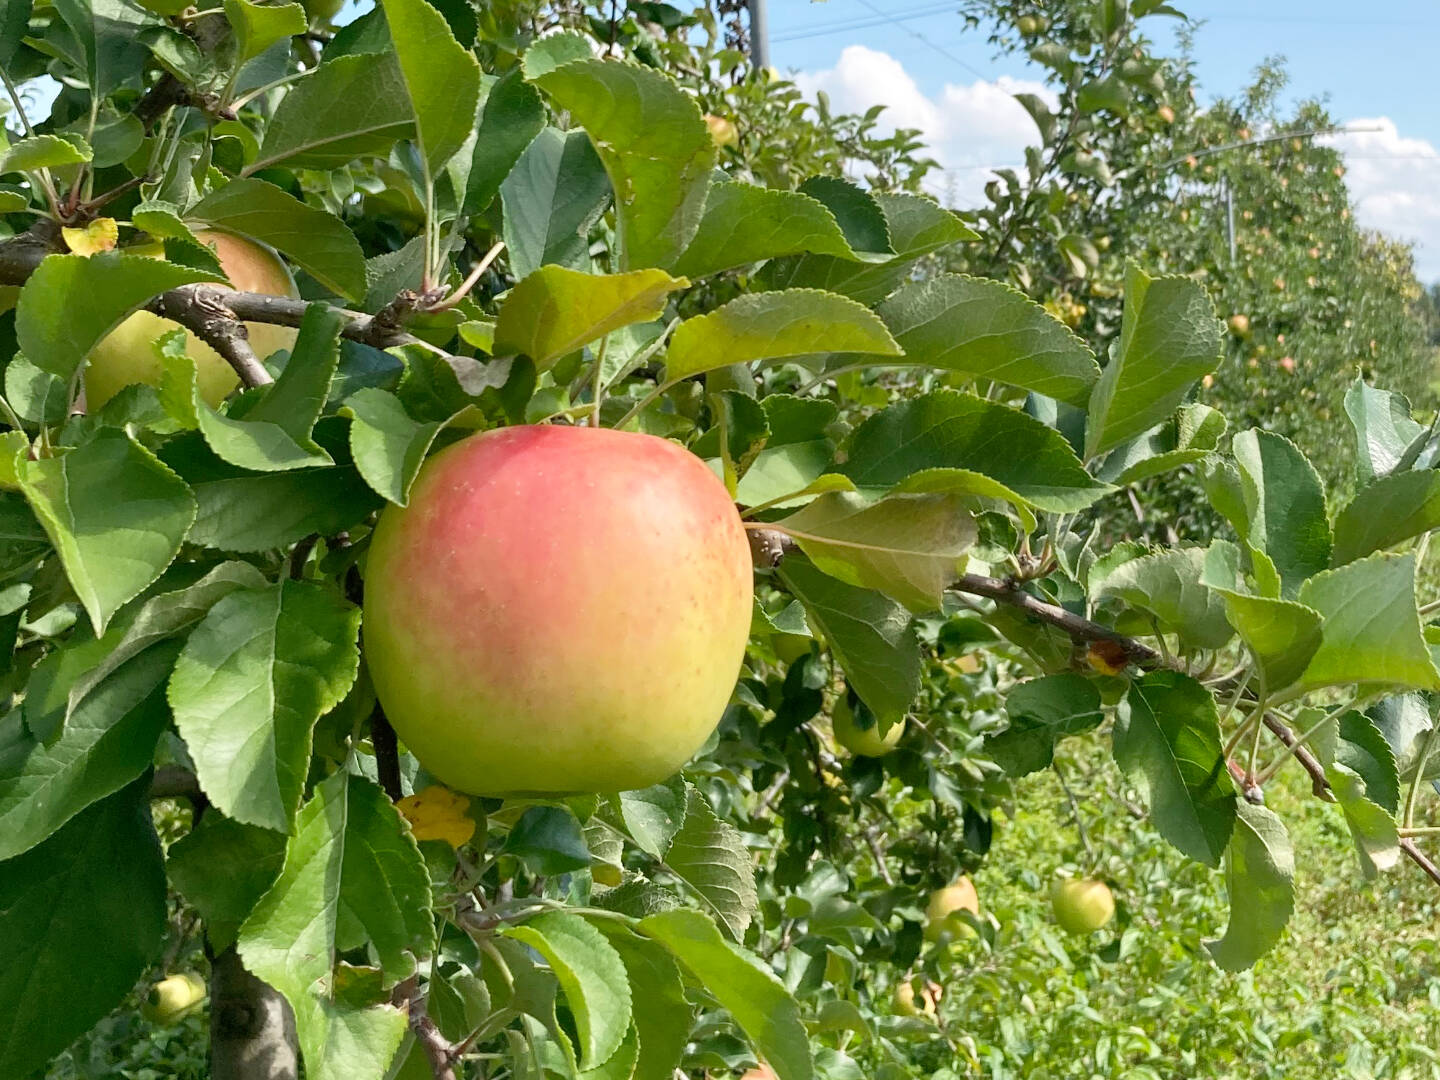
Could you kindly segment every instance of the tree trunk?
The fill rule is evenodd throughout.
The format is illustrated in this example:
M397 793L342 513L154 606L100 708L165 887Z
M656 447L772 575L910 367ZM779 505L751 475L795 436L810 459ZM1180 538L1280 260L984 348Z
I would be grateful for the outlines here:
M248 972L233 947L215 957L212 964L210 1046L211 1080L298 1080L298 1049L293 1014L288 1004L277 991Z

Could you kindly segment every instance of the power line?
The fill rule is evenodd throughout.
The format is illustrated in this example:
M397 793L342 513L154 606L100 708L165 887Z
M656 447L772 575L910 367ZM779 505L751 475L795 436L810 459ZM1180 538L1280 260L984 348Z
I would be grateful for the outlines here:
M956 11L954 0L941 3L934 3L889 14L881 13L880 17L864 16L814 29L783 31L774 37L775 42L785 42L872 28L890 22L902 22L942 15Z
M896 17L883 11L868 0L858 0L863 6L881 16L887 21L893 23L910 36L915 38L934 51L978 77L983 81L989 81L988 76L967 62L948 50L936 44L924 35L908 28Z

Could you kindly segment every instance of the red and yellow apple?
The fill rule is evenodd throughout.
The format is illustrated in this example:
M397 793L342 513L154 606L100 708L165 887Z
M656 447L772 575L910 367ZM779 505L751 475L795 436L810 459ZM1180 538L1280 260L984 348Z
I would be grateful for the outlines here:
M141 1008L142 1015L152 1023L174 1024L200 1006L207 996L207 988L203 979L191 972L166 977L154 984Z
M735 146L739 143L738 130L733 121L724 117L707 113L704 118L712 140L716 147Z
M742 662L752 616L753 569L744 527L724 486L700 459L675 443L651 436L603 429L540 425L505 428L470 436L433 457L420 472L406 507L387 507L373 535L365 570L364 653L379 701L402 740L428 770L448 786L472 794L612 792L654 785L676 772L711 735L730 697Z
M180 327L177 323L146 311L133 312L90 351L85 370L86 407L94 412L124 387L136 383L159 385L162 366L153 346L157 338ZM230 283L239 291L294 297L299 295L289 271L276 253L254 241L217 230L198 230L195 237L212 247ZM207 404L217 405L240 385L237 374L222 357L188 330L185 343L189 356L196 361L199 392ZM251 346L260 359L294 344L296 329L266 324L246 323ZM159 256L160 248L127 249L127 253Z
M1115 906L1112 892L1104 882L1094 879L1067 878L1056 883L1052 890L1052 905L1057 922L1069 933L1088 934L1105 926L1114 916Z
M849 694L843 694L837 700L832 710L832 726L837 743L856 756L879 757L889 753L903 737L905 726L903 721L894 722L885 733L881 735L878 722L868 708L851 703ZM869 725L863 727L856 713L862 713Z
M974 935L974 928L959 913L965 910L977 916L979 912L978 894L972 881L964 874L949 886L932 892L926 910L925 939L933 943L946 939Z

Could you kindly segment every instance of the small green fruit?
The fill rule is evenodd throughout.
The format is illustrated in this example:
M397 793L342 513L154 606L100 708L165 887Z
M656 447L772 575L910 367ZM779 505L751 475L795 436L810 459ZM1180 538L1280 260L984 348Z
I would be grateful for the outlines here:
M142 1007L142 1014L145 1019L153 1023L168 1025L178 1022L201 1005L207 996L206 983L197 975L190 972L166 977L153 986Z
M898 743L904 735L904 721L893 723L882 737L877 720L863 703L852 703L848 693L838 699L832 711L832 724L836 741L854 755L869 757L879 757L889 753ZM868 721L868 726L862 727L860 723Z
M971 879L962 875L953 884L932 893L926 909L925 939L933 944L945 939L973 936L976 930L959 913L965 910L977 916L979 912L978 894Z
M1052 891L1052 906L1058 923L1069 933L1088 934L1105 926L1114 917L1115 907L1112 891L1105 883L1094 879L1071 879L1058 881Z

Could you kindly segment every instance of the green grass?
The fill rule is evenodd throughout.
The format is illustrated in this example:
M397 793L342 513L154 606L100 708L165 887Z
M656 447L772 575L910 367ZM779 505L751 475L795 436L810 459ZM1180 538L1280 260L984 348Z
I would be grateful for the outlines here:
M1201 943L1222 933L1227 915L1222 875L1189 863L1160 839L1098 744L1089 743L1064 767L1094 853L1087 862L1065 793L1052 772L1036 774L1019 785L1014 819L997 821L995 844L976 880L983 903L1001 924L994 951L972 944L948 983L944 1013L950 1036L974 1051L970 1073L991 1077L1335 1078L1440 1079L1440 890L1406 861L1374 883L1363 882L1339 809L1313 798L1304 775L1292 766L1269 787L1270 806L1287 822L1296 851L1296 912L1282 942L1250 972L1233 976L1214 968ZM1119 909L1114 923L1087 939L1063 935L1049 915L1048 888L1058 868L1085 866L1113 884Z

